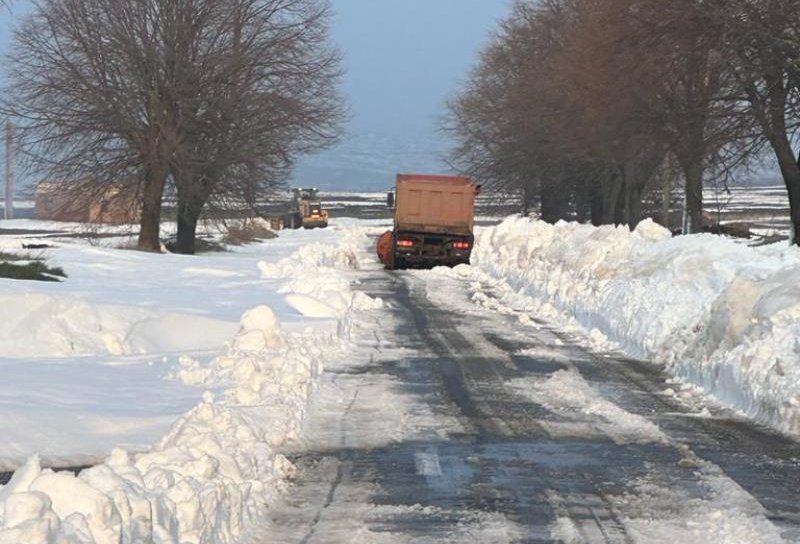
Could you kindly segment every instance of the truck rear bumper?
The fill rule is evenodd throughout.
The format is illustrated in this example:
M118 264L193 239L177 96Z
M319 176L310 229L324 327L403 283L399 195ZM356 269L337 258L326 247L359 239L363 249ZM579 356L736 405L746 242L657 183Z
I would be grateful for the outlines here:
M438 266L456 266L462 264L469 264L474 237L470 235L459 235L437 234L404 231L400 231L395 234L395 241L394 264L396 268L432 268ZM404 247L400 242L407 242L412 245ZM466 248L458 248L457 244L466 244Z
M432 257L410 256L399 254L395 258L395 268L402 269L429 269L441 266L454 267L463 264L470 264L470 259L469 255L461 257Z

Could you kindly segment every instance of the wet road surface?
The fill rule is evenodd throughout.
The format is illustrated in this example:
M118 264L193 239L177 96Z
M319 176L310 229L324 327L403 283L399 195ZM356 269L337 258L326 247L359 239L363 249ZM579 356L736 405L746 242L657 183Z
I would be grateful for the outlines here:
M256 543L421 542L658 542L672 534L694 535L689 541L715 542L734 533L748 542L748 529L765 541L800 542L800 444L712 405L698 406L665 393L668 377L655 365L586 351L572 338L542 323L533 327L512 313L479 311L469 300L468 287L451 278L432 278L423 273L390 274L374 270L360 286L369 295L383 298L389 307L353 325L354 350L341 363L326 370L326 379L310 408L306 442L288 454L299 470L285 498L270 510L270 527L252 539ZM570 372L599 395L594 405L555 408L537 397L537 387L562 372ZM601 409L610 403L632 420L633 435Z

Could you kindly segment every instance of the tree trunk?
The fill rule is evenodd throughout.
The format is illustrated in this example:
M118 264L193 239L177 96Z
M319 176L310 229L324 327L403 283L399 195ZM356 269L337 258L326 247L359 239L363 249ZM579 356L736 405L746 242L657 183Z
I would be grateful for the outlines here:
M791 180L786 180L787 190L789 194L790 206L791 231L790 236L790 242L794 245L800 246L800 163L796 163L799 169L794 174Z
M634 230L642 220L642 195L644 187L640 184L634 184L629 188L628 195L628 201L627 205L628 211L628 223L631 229Z
M614 224L618 226L621 225L628 225L629 221L627 205L628 203L628 197L630 189L625 179L624 175L621 186L615 206Z
M522 213L523 217L528 217L529 213L529 200L530 196L529 195L530 191L527 183L523 186L522 195Z
M703 192L706 154L705 121L699 118L686 129L686 133L682 139L680 144L674 152L685 179L684 202L684 209L682 225L682 234L687 235L702 233L704 228L703 213Z
M627 161L623 169L625 180L624 202L619 205L624 206L625 212L624 220L619 223L628 225L631 230L635 229L642 218L642 195L644 190L645 180L653 173L645 174L642 168L637 168L637 164L632 161Z
M202 209L202 206L198 206L185 202L179 202L177 218L177 239L175 249L176 253L186 255L194 255L196 251L196 234L197 226Z
M572 195L575 205L576 220L581 223L585 223L591 220L592 191L593 185L586 179L582 179L576 183L576 187L572 190Z
M685 177L685 204L683 226L683 234L695 234L703 232L703 174L704 170L702 157L696 157L691 159L686 163L682 165Z
M618 173L614 172L609 174L603 185L603 191L602 214L601 224L606 225L615 224L617 205L620 193L622 189L623 181L621 177Z
M554 194L553 188L548 184L543 184L541 194L540 214L543 221L554 225L559 220L558 213L558 207L557 198Z
M662 223L663 226L673 231L674 227L672 223L671 205L672 201L672 182L671 169L668 169L668 171L664 173L662 183L662 201L661 205Z
M800 246L800 198L796 195L790 199L791 228L790 233L790 243L794 245Z
M601 188L598 184L593 184L590 189L591 193L590 199L591 215L591 221L593 226L601 226L603 221L603 196Z
M776 134L771 143L775 153L788 194L790 206L790 220L792 228L790 242L795 245L800 245L800 166L788 138L784 133L780 134Z
M166 178L166 169L159 167L150 167L146 170L143 182L142 199L142 206L140 222L140 230L137 247L141 251L161 252L160 229L161 213L163 194Z
M207 172L204 176L193 176L189 173L178 168L173 168L173 174L177 190L177 236L175 251L180 254L193 255L196 251L196 232L198 223L203 210L211 195L211 189L215 184L218 178L211 177L211 172Z
M800 165L782 125L774 129L770 142L776 157L788 194L790 206L790 220L792 228L789 241L794 245L800 245Z
M769 92L769 105L767 114L762 113L759 117L762 127L769 136L769 140L776 156L787 191L790 207L790 244L800 246L800 163L794 152L788 133L786 122L786 114L789 103L790 92L783 79L783 71L770 71L766 76Z
M553 224L568 218L568 200L569 194L561 184L544 183L541 189L541 216L543 221Z

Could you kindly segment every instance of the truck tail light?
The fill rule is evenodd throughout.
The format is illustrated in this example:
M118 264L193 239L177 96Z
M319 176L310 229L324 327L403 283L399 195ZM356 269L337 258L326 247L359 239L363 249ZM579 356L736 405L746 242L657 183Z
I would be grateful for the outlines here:
M397 246L403 248L411 248L414 246L414 242L411 240L397 240Z
M453 242L452 247L457 250L466 250L470 249L470 244L469 242L461 241L455 241L457 242Z

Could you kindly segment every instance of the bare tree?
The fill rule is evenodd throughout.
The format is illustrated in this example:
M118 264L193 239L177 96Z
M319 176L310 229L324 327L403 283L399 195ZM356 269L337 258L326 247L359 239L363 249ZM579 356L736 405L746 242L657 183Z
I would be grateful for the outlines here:
M186 135L173 158L172 167L178 200L178 230L177 251L193 254L197 222L205 206L214 198L216 208L231 200L254 209L258 199L285 180L297 155L330 146L339 137L344 104L337 92L341 71L339 54L330 44L328 33L330 10L327 0L229 0L229 13L221 22L223 48L218 55L204 55L213 60L213 66L202 66L192 71L199 79L186 87L196 90L182 97L181 108L186 126Z
M659 123L654 122L652 108L660 88L652 84L652 78L631 76L631 66L644 71L653 62L650 51L636 43L635 19L625 15L630 11L633 0L576 0L575 9L582 15L575 18L565 38L565 45L557 59L555 71L563 95L568 102L566 122L555 128L573 156L590 156L594 164L603 166L596 171L594 183L600 186L590 197L595 201L593 223L598 224L627 224L633 227L642 219L642 198L664 160L668 147L666 131Z
M685 233L699 232L703 227L703 183L712 173L727 172L745 157L740 142L748 137L751 128L728 98L732 83L731 70L720 51L726 37L716 26L706 24L705 3L694 0L663 1L659 0L518 0L487 49L463 92L451 104L450 128L458 143L454 153L455 161L494 186L520 188L527 205L530 193L537 194L544 220L591 217L593 224L637 224L642 216L642 203L648 191L657 189L669 155L677 158L685 179Z
M232 191L254 195L262 186L281 181L296 155L334 141L342 111L336 89L340 60L327 41L328 7L326 0L196 0L189 2L165 2L157 0L40 0L17 34L11 58L7 110L20 121L24 150L42 179L63 180L68 187L91 188L82 198L99 198L111 184L137 194L141 205L139 248L158 251L162 202L165 188L172 180L179 198L179 221L183 251L193 252L197 218L210 197Z
M466 89L451 104L450 128L459 143L454 160L498 189L516 188L524 197L525 208L536 199L545 221L573 218L590 219L596 224L621 223L635 225L641 217L641 202L645 187L662 162L666 149L662 130L653 122L648 108L653 90L636 84L624 75L623 53L618 46L628 28L617 17L615 1L553 0L546 2L517 2L507 20L503 22L491 45L486 49Z
M566 22L565 15L569 9L568 3L560 0L549 0L538 4L519 2L514 4L511 15L502 22L491 43L481 55L480 61L463 92L450 102L446 129L454 135L458 145L453 153L453 161L495 190L520 194L523 212L538 203L544 218L554 221L567 215L569 200L561 197L568 192L561 189L561 185L567 183L564 150L559 148L549 129L559 123L563 109L563 102L549 75L551 60L560 46L560 33Z
M800 125L800 27L800 3L795 0L716 0L704 5L705 24L725 36L725 45L721 52L729 64L735 83L735 92L728 98L739 110L742 115L752 120L758 128L751 141L757 150L765 144L772 150L781 172L789 196L793 244L800 245L800 167L797 154L793 148Z
M98 198L110 185L120 185L139 194L141 213L140 248L157 251L159 247L160 212L163 190L168 174L168 161L177 143L177 119L170 107L172 74L161 52L169 48L177 29L169 26L167 5L143 0L120 2L109 0L40 0L17 33L10 59L6 109L19 120L22 145L34 169L45 179L91 190L92 194L81 194L80 198Z
M726 156L720 151L743 136L743 129L729 102L723 99L730 89L731 74L720 52L724 38L722 34L708 25L702 11L703 3L696 0L679 0L667 3L656 0L639 0L637 14L640 47L651 52L655 60L651 78L661 83L655 118L668 132L671 142L671 149L684 174L685 184L685 206L683 232L689 234L701 232L703 228L703 193L704 181L709 171L718 166L717 162Z

